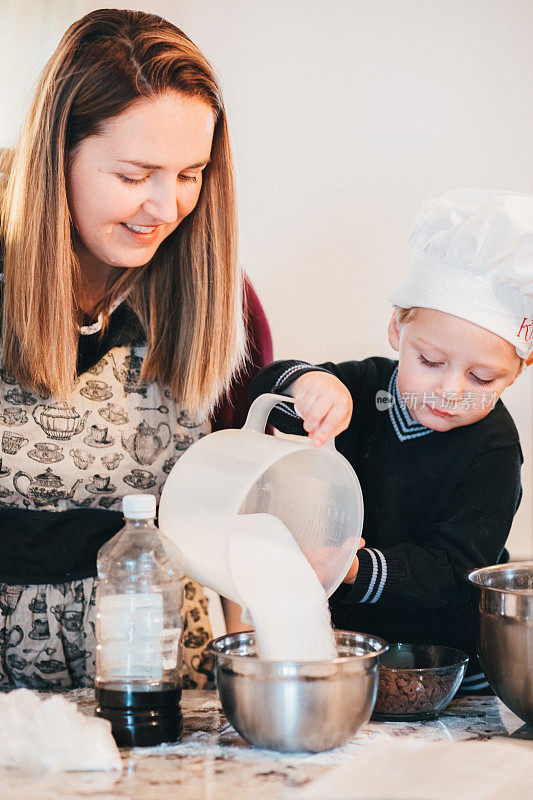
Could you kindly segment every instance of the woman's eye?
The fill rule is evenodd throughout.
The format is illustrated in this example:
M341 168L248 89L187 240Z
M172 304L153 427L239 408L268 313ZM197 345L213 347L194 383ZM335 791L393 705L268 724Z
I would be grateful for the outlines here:
M186 182L198 183L198 179L197 176L181 175L177 178L181 181Z
M421 354L419 354L418 359L421 364L427 367L434 368L438 367L442 365L442 362L434 362L427 359Z
M119 179L123 181L124 183L138 185L145 183L148 179L149 175L142 178L138 179L131 178L127 176L122 174L118 174Z
M474 381L479 384L484 385L489 385L493 384L495 379L482 379L477 376L473 373L469 373Z

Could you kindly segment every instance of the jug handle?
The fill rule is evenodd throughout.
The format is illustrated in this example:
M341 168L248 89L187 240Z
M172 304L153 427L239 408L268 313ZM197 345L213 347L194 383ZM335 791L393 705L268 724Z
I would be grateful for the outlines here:
M276 405L287 402L294 403L294 398L287 395L282 395L269 393L265 393L256 398L250 407L243 429L248 430L253 430L259 432L264 433L269 414ZM322 446L337 453L335 446L334 439L333 436Z

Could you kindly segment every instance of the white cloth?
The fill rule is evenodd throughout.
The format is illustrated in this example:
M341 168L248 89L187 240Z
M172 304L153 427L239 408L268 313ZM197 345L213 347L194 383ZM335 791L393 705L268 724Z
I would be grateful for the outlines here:
M77 710L76 704L68 701L59 694L45 699L27 689L21 689L0 696L0 765L27 770L60 772L65 771L108 770L123 770L120 754L111 733L111 723L103 719L85 716Z
M429 743L391 737L368 743L345 764L332 768L321 778L296 792L295 796L304 800L424 800L503 800L529 800L533 795L532 749L528 745L503 740Z
M464 189L446 194L425 204L418 217L409 239L413 253L410 272L402 284L389 297L395 305L403 308L424 307L442 311L467 320L495 333L514 345L519 356L527 359L533 350L533 195L507 193L485 190Z

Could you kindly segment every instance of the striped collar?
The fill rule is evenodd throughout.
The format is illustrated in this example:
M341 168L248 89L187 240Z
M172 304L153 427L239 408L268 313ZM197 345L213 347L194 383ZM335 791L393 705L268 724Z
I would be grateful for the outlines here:
M433 433L433 430L422 425L416 420L412 419L408 411L405 403L399 391L397 378L398 370L397 366L391 376L388 388L388 391L392 398L388 411L395 432L400 442L402 442L427 435Z

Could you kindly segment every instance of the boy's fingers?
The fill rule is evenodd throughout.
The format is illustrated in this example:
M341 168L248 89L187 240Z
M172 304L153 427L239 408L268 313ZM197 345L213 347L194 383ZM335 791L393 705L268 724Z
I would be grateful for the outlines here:
M314 402L314 397L310 397L308 392L306 395L298 398L298 400L294 402L294 407L295 411L299 414L304 421L308 419L310 413Z
M344 430L347 426L349 419L344 408L337 406L333 406L316 429L313 435L314 440L321 443L327 441L330 437L335 436Z
M320 427L323 421L329 413L331 409L331 401L325 398L317 398L315 400L307 411L304 418L304 429L309 432L314 431Z
M308 404L309 387L302 387L294 396L294 408L299 415L303 417L306 412Z
M349 423L352 409L352 402L348 392L336 378L318 373L309 373L296 380L297 391L294 395L295 399L294 408L302 419L304 429L315 446L321 446L331 437L337 435L345 429Z

